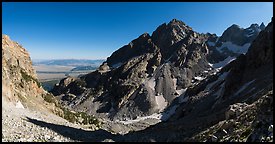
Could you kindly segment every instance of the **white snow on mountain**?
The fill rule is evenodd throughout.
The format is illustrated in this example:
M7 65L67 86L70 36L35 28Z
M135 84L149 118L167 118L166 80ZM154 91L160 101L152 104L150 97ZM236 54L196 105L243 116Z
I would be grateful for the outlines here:
M120 62L112 65L113 68L117 68L121 66L123 63Z
M215 46L216 43L208 41L207 44L210 46Z
M234 95L234 96L238 95L244 90L251 84L255 81L255 79L251 81L244 84Z
M220 69L232 61L236 59L236 57L232 57L230 56L228 57L222 61L218 62L219 63L209 64L209 65L214 68L219 69Z
M242 46L237 45L227 41L228 42L224 42L222 45L223 46L217 47L217 50L221 53L223 53L223 49L226 48L231 51L235 53L240 53L238 54L246 53L250 45L250 43L247 43Z

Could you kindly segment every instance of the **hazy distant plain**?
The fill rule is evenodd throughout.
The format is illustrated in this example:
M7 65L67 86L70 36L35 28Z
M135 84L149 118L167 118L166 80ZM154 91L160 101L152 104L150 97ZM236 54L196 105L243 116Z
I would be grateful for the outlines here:
M78 71L72 71L70 70L76 67L72 66L68 66L52 65L45 65L41 64L39 65L35 65L33 66L37 74L37 76L40 82L48 81L51 80L55 80L65 78L67 73L69 73L70 76L76 77L81 74L86 74L95 70Z

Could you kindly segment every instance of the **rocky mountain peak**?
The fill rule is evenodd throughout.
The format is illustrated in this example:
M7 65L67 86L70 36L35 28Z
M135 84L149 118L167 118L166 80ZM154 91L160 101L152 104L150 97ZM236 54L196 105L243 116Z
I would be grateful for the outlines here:
M273 21L271 21L267 26L259 35L256 40L258 41L254 41L247 53L248 64L250 67L254 67L256 68L264 64L269 63L273 63Z
M206 39L203 35L193 31L190 27L186 25L181 21L175 19L167 24L162 24L155 30L151 36L147 33L142 34L136 39L116 51L100 66L98 70L89 74L83 76L78 79L73 81L68 85L63 81L53 89L53 94L62 96L63 93L68 91L78 99L86 99L81 97L84 90L85 94L89 93L95 97L96 101L87 101L80 105L72 104L73 109L79 108L87 102L87 105L97 105L97 108L91 109L91 114L107 113L112 109L117 110L108 116L109 118L120 119L124 117L133 118L137 116L145 116L153 113L162 111L165 107L170 105L177 97L183 93L184 89L191 85L193 77L199 75L203 75L202 71L209 69L211 67L207 64L206 57L208 50L205 44ZM74 83L83 83L82 87ZM71 86L76 85L76 87Z
M168 24L169 25L187 25L185 23L180 20L176 19L172 19Z
M251 31L249 32L252 33L253 31L257 31L255 32L258 33L262 30L258 24L251 24L250 27L246 28ZM262 28L264 26L265 27L263 24Z
M239 25L235 24L232 25L225 30L223 34L231 33L239 31L243 30L242 29Z
M265 29L265 26L263 22L262 22L260 26L260 29L263 30Z
M251 83L255 81L256 79L258 84L262 83L260 87L267 87L266 83L272 82L273 56L273 21L268 24L268 25L263 31L262 30L253 42L252 42L250 47L245 55L241 55L235 60L232 68L231 69L227 82L225 86L225 97L230 95L235 92L238 88L239 90L240 85L251 82Z
M251 24L250 27L246 28L247 29L242 28L235 24L233 24L223 32L222 36L220 37L218 43L217 41L217 46L219 46L219 47L225 42L231 42L233 44L240 46L242 46L248 43L251 43L257 36L261 30L258 24Z
M236 24L232 24L227 30L234 29L241 29L241 27L240 26Z
M140 36L140 37L149 38L150 38L150 37L149 33L146 32L141 35Z
M114 68L120 66L120 65L128 60L133 57L139 56L145 53L150 52L150 53L155 51L156 50L156 46L153 44L150 36L148 33L144 33L134 40L129 43L129 44L122 47L116 51L109 57L107 59L107 63L109 66Z
M256 24L251 24L249 28L259 28L259 25L255 23Z
M187 37L189 35L195 35L191 27L188 26L183 22L179 20L173 19L167 24L165 23L161 25L153 32L152 37L152 41L159 47L163 57L163 59L166 59L170 57L170 55L168 51L172 51L170 47Z

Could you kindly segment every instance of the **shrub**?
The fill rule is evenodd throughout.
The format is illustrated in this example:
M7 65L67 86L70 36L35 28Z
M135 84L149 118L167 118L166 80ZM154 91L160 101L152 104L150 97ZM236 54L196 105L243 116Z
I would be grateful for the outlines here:
M43 94L42 96L45 101L51 103L56 103L55 97L52 95L48 93L47 94Z
M22 76L24 80L28 82L32 80L33 81L39 86L37 87L41 87L41 83L36 79L29 75L25 72L22 70L20 71Z

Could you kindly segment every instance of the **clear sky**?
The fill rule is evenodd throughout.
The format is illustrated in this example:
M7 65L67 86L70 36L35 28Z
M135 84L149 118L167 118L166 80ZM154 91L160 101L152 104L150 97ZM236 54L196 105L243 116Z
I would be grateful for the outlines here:
M209 32L221 35L224 30L233 24L237 24L242 27L249 27L251 23L256 23L260 24L262 21L266 25L270 22L273 15L273 2L239 2L235 3L231 2L138 2L132 2L128 3L118 2L104 2L100 3L90 2L85 3L65 2L61 3L47 2L32 3L28 2L6 3L2 3L2 32L21 44L29 51L32 59L65 59L69 58L82 59L105 59L113 52L145 32L151 34L157 27L163 23L167 23L174 18L181 20L198 32L203 33Z

